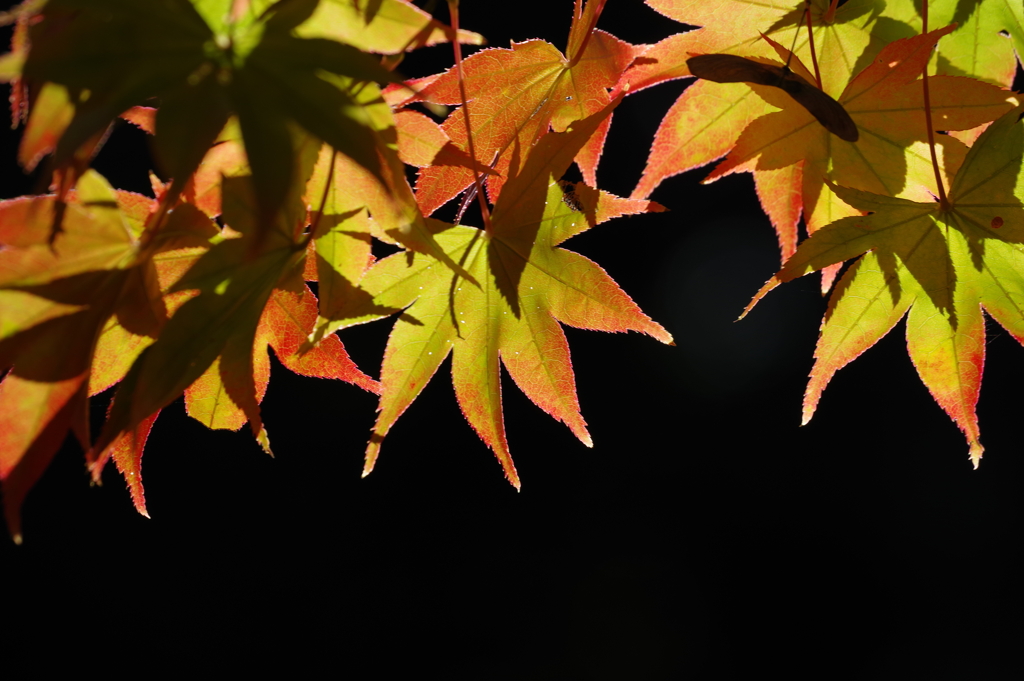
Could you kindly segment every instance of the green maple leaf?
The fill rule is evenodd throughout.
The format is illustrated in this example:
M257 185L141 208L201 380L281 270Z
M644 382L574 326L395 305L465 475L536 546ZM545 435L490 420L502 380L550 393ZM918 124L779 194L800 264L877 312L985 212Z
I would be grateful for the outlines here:
M600 267L585 258L559 247L563 241L615 215L661 209L648 201L620 199L579 184L575 189L557 182L576 154L610 112L610 107L572 125L567 132L547 134L532 148L519 173L508 179L493 212L490 234L475 228L430 221L440 245L481 284L473 287L428 256L407 252L395 254L373 265L358 284L371 298L354 298L336 308L324 322L326 330L363 323L403 309L389 338L382 369L380 413L367 450L364 474L372 469L384 436L401 413L409 406L449 353L453 353L452 376L459 405L477 433L494 451L511 483L520 486L506 440L502 416L499 364L503 364L517 385L542 409L564 423L588 446L592 443L579 410L567 342L558 322L581 328L610 331L638 330L669 344L672 336L648 318Z
M965 433L975 467L983 453L975 407L980 389L985 347L984 310L1024 344L1024 207L1019 198L1024 190L1024 129L1021 122L1024 111L1020 106L993 123L971 148L950 187L948 209L933 201L922 203L835 186L834 190L847 203L868 215L844 218L813 233L753 301L780 283L864 254L841 279L830 300L815 355L816 360L804 402L804 423L811 418L824 388L835 373L880 339L906 314L908 350L920 376L937 401Z
M683 0L646 0L651 7L673 19L702 28L671 36L648 49L623 77L631 93L673 79L692 76L685 62L695 54L728 53L752 58L775 59L777 54L761 36L765 35L785 46L795 45L793 52L806 65L811 59L802 3L780 4L733 0L712 3ZM660 123L645 171L633 194L634 198L647 197L666 178L707 164L727 154L749 123L774 109L744 84L721 84L698 81L685 90ZM879 0L852 0L835 9L825 0L814 0L810 6L816 53L821 70L822 90L835 97L858 70L870 63L890 40L912 34L912 29L904 24L886 20L889 7Z
M687 89L667 114L656 135L648 164L632 196L645 198L668 177L728 156L708 177L708 182L731 172L752 171L759 198L778 233L783 259L796 249L801 215L810 231L854 212L824 189L824 178L865 190L921 199L929 184L931 163L921 141L926 131L915 121L908 126L908 116L920 115L920 84L914 85L930 53L930 45L951 28L913 37L920 20L912 3L848 2L839 7L823 0L811 3L809 11L823 90L846 106L862 133L857 143L844 142L827 133L804 108L777 88L699 81ZM812 64L803 9L736 0L713 4L666 0L650 0L649 5L675 19L704 27L655 44L624 76L632 92L669 79L690 75L684 61L695 54L726 53L777 63L780 59L813 84L816 76L804 66ZM946 120L936 118L936 126L945 131L975 127L1005 112L1008 94L979 82L944 75L935 79L933 104L942 109ZM951 136L942 138L950 176L966 152L966 147ZM947 35L938 45L951 54L961 48L969 26ZM939 73L962 75L963 71L950 67ZM827 273L823 283L827 289L832 273ZM1004 63L1013 66L1012 53ZM796 44L791 57L787 47Z
M923 201L936 193L930 155L925 142L928 132L923 124L923 90L920 75L937 40L952 31L952 26L890 43L868 67L856 74L837 97L861 131L857 142L846 142L829 133L809 112L778 89L753 86L762 97L780 108L751 122L737 140L734 148L708 177L708 182L742 168L753 170L761 201L776 225L785 225L787 237L782 244L783 257L790 257L796 245L796 220L802 212L809 232L854 212L834 195L824 190L825 177L843 186ZM938 130L967 130L991 121L1015 105L1013 93L977 80L951 76L929 76L934 127ZM940 136L945 170L952 176L968 148L952 136ZM799 63L792 64L795 71L813 78ZM783 59L789 53L776 45Z
M930 0L929 5L929 21L934 26L956 23L958 28L954 33L941 41L937 50L937 58L933 63L936 74L971 77L1005 87L1012 86L1019 55L1024 51L1024 6L1012 0ZM908 2L888 5L887 11L893 18L905 23L918 33L922 26L919 3Z

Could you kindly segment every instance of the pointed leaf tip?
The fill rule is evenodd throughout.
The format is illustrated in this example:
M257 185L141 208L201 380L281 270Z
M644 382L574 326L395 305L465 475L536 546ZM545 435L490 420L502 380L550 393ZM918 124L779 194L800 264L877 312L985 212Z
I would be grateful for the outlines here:
M984 447L977 441L970 442L970 448L969 457L975 470L979 469L980 461L984 452Z
M775 275L769 279L755 295L745 308L739 317L734 321L739 321L745 318L748 314L766 294L778 286L782 283Z
M261 427L258 434L256 436L257 441L265 452L273 459L274 455L271 449L269 438L266 428Z
M361 474L361 478L366 478L373 470L378 457L381 443L383 439L383 435L373 432L364 454L364 466Z

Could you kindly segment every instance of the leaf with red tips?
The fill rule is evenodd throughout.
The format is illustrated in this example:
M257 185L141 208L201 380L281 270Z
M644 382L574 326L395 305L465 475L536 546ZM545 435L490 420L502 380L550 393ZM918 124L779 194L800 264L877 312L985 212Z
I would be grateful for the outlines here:
M147 440L154 424L160 413L159 410L145 419L132 431L122 434L105 453L103 458L90 465L94 481L99 482L102 471L108 460L112 458L118 470L125 479L135 510L146 518L150 518L146 505L142 479L141 462Z
M257 342L263 341L271 346L281 363L295 373L306 376L344 380L375 394L380 392L379 383L362 372L349 357L338 336L331 334L305 353L299 353L317 320L317 298L307 286L298 294L278 289L272 293L258 331Z
M13 372L6 375L0 383L0 479L4 512L9 530L16 543L21 543L20 508L27 493L41 475L58 449L64 441L68 430L86 413L86 400L82 389L86 378L86 373L55 381L36 381L22 378Z
M920 119L920 85L915 85L931 46L951 28L908 40L894 41L902 22L920 18L903 3L847 3L835 9L828 2L816 0L808 4L823 92L839 101L860 129L860 142L853 144L831 138L807 111L787 95L755 85L749 87L698 82L686 90L660 125L646 170L632 196L647 197L664 179L728 155L709 176L707 182L732 172L771 173L771 178L756 178L762 203L778 233L783 256L793 252L796 225L802 213L809 231L855 212L822 188L825 176L845 185L923 201L932 167L927 151L920 148L924 126L903 121L903 109ZM804 65L812 64L807 28L808 18L802 6L767 5L738 0L699 4L680 0L649 0L651 7L675 19L704 28L673 36L648 49L623 78L636 89L690 74L684 63L696 55L722 54L782 67L781 60L808 82L817 82ZM951 118L935 125L945 131L969 124L968 117L995 118L1008 108L994 88L985 90L983 82L954 80L933 86L933 105L943 99ZM897 96L888 85L859 88L872 80L871 72L906 90ZM966 151L945 135L946 156L953 162ZM762 109L747 114L739 108L754 93ZM783 185L783 169L803 165L789 173L788 187ZM878 117L870 115L872 97L877 105ZM796 45L792 57L785 47Z
M869 252L851 266L834 290L822 323L819 339L815 351L815 361L804 397L802 424L808 423L816 410L821 394L835 373L858 357L888 333L904 316L919 292L912 277L907 276L905 268L900 266L884 271L875 253Z
M301 274L301 259L304 252L292 241L294 213L302 206L297 189L293 186L288 211L278 215L277 227L256 249L255 204L248 178L229 178L224 181L224 218L242 237L225 239L204 253L173 286L176 291L197 290L199 294L188 299L165 325L157 341L144 350L128 372L115 395L108 420L95 447L99 455L124 433L132 431L145 419L178 397L220 357L220 376L225 376L224 387L233 403L241 408L261 444L269 451L269 444L260 420L256 386L253 381L253 340L260 317L270 294L279 281L288 280Z
M862 255L834 290L823 324L804 404L804 422L811 418L824 388L835 373L880 339L907 313L907 343L915 368L935 399L964 432L975 467L983 454L976 409L984 360L985 330L983 309L1024 344L1024 206L1020 199L1024 182L1024 109L1016 108L993 123L970 149L950 186L947 209L938 202L921 203L830 185L842 200L867 215L843 218L820 229L804 242L757 297L779 283Z
M223 368L219 359L214 361L202 376L185 390L185 403L188 414L210 428L238 430L249 420L246 410L239 406L232 397L232 392L237 393L244 389L242 384L251 381L255 388L256 403L261 403L270 380L270 366L267 348L272 347L279 360L290 370L300 375L343 380L375 393L380 391L378 382L364 374L349 357L338 337L332 334L301 356L299 350L313 329L317 319L317 298L307 286L298 293L275 288L268 299L255 334L252 353L252 364L245 379Z
M347 308L336 310L327 330L359 324L403 309L390 335L382 369L380 412L367 450L364 474L372 470L383 438L449 354L453 352L452 379L461 409L481 439L494 451L512 485L520 485L506 440L501 406L500 364L534 403L569 427L586 446L592 444L578 406L567 342L559 324L604 331L641 331L669 344L672 337L659 325L649 319L600 267L583 257L558 247L561 242L615 215L658 210L657 204L617 198L590 188L557 181L609 112L610 108L573 125L568 132L547 134L531 150L520 173L507 182L493 212L490 234L475 228L431 221L439 243L478 280L480 286L470 285L440 266L436 259L402 252L376 262L359 283L373 298L351 301Z

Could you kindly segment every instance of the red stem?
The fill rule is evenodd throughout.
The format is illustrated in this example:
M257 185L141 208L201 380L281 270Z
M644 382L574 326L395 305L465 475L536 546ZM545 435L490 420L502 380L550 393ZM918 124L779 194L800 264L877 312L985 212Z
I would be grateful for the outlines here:
M463 114L465 119L466 130L470 155L473 163L473 175L486 233L491 234L491 225L489 209L484 194L481 177L477 167L477 159L471 125L462 64L461 46L457 39L452 42L457 72ZM450 15L451 26L457 36L459 28L458 13L458 0L448 0Z
M823 23L830 24L834 21L835 14L838 4L838 0L832 0L826 12L822 18Z
M813 38L812 21L810 9L810 0L806 0L807 10L805 13L808 31L809 41L809 48L810 50L812 63L817 84L819 90L823 90L821 78L818 63L816 57L816 53Z
M594 11L591 23L586 29L581 42L575 54L570 55L570 61L569 66L570 68L578 64L586 50L587 45L593 33L604 6L607 0L588 0L588 2L597 3L596 8ZM581 10L581 15L575 18L576 21L580 20L585 10Z
M928 139L931 158L937 186L941 210L948 210L950 206L944 188L936 153L933 127L930 106L930 97L928 79L928 60L926 60L922 80L923 84L924 106ZM922 34L928 33L928 0L923 0L922 15Z

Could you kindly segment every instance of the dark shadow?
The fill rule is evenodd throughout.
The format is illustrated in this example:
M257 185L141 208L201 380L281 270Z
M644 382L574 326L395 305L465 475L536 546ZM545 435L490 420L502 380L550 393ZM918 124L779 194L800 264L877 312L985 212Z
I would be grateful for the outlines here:
M460 278L458 274L453 274L449 288L448 297L448 310L451 317L451 321L457 337L462 338L459 324L455 311L455 303L454 298L458 283ZM476 243L483 233L483 230L477 230L470 241L465 248L458 262L459 266L465 268L466 262Z
M515 317L520 318L520 309L518 291L523 272L537 242L545 213L550 182L563 176L576 155L618 103L620 99L587 118L577 121L564 133L549 133L531 148L519 173L515 177L510 174L494 212L503 221L493 223L488 245L488 264L499 293L506 299ZM552 234L550 228L540 240L540 248L550 247ZM517 145L513 150L511 169L517 167L520 150Z
M323 290L330 289L331 308L320 307L320 315L329 320L335 321L367 315L378 315L383 318L402 311L402 309L378 305L372 295L337 272L331 264L318 253L317 258L317 268L319 279L319 290L323 299ZM300 354L308 351L312 344L318 343L324 336L323 327L316 329L309 341L300 348ZM368 234L342 232L358 238L370 238ZM403 320L418 324L419 322L403 313Z
M0 341L0 369L16 365L13 373L25 379L44 382L60 381L79 375L89 368L99 327L106 321L119 295L124 281L122 271L113 275L106 269L63 278L43 285L15 289L64 304L87 306L83 310L45 321Z
M897 261L893 253L887 250L878 250L876 254L888 288L892 305L897 305L902 296L902 291L897 269L901 266ZM841 295L837 286L835 295Z
M383 0L357 0L355 4L358 10L361 5L365 6L365 10L363 10L367 24L373 21L377 14L378 14L383 3Z
M959 0L951 22L955 23L959 26L963 26L974 14L980 5L982 0Z
M955 180L951 190L951 199L954 203L949 222L950 226L959 230L966 239L973 266L979 271L984 268L985 239L997 239L1010 243L1024 243L1024 205L1016 193L1016 184L1024 163L1024 113L1020 113L1012 123L998 118L976 142L972 150L984 151L987 156L1000 155L999 164L989 161L989 165L998 165L998 172L978 183L976 187L960 187ZM981 215L971 209L980 202L983 208L987 202L990 208ZM971 163L973 154L969 151L964 167ZM964 207L958 210L955 203L962 203ZM959 195L952 195L954 189L958 191Z

